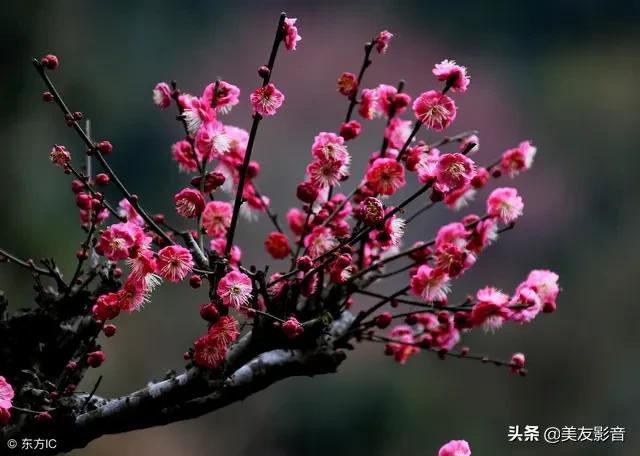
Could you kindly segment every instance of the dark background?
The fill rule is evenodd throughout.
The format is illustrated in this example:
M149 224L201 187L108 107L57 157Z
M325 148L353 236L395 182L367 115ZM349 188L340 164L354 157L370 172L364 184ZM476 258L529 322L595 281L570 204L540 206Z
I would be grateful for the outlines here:
M242 403L195 421L100 439L74 455L204 454L282 456L435 454L450 439L468 439L475 455L639 455L638 430L640 336L637 329L639 236L638 135L639 1L619 1L357 2L232 2L158 1L14 2L3 6L0 33L2 45L0 148L0 244L22 258L54 256L68 276L74 272L76 247L84 239L68 178L47 161L52 143L65 144L80 165L84 146L63 123L56 107L40 102L43 86L29 60L54 52L62 63L53 77L69 105L92 119L94 138L111 140L115 147L110 163L148 210L172 214L172 198L188 181L171 160L170 145L183 134L171 111L162 112L152 104L151 91L157 81L177 79L183 90L197 94L218 76L242 88L241 102L224 121L249 129L250 117L249 93L260 84L255 69L266 61L280 10L296 18L302 39L296 52L280 52L272 80L288 97L277 116L263 121L253 156L263 165L259 183L281 215L295 202L294 187L303 177L315 133L337 130L348 102L335 91L335 80L342 71L358 72L364 43L384 28L394 33L387 56L375 54L364 87L406 79L411 96L440 86L430 72L433 64L449 57L468 67L473 80L467 93L454 95L460 110L448 133L480 129L481 149L474 159L484 165L523 139L532 139L539 149L534 168L513 182L525 200L525 214L516 229L505 234L454 287L453 298L491 284L510 292L534 268L549 268L559 273L563 289L556 313L523 326L510 325L493 335L476 331L463 338L473 351L507 359L514 351L526 352L530 374L525 380L498 368L461 360L440 361L426 352L401 366L382 356L382 346L360 346L335 375L312 379L289 379ZM103 342L108 361L80 387L89 389L99 373L105 375L99 394L114 397L139 388L171 368L182 370L182 353L206 330L197 313L206 292L168 283L154 293L153 302L139 313L118 318L118 336ZM626 427L626 443L507 443L509 425ZM264 216L255 224L241 223L237 238L245 264L268 262L262 243L271 226ZM0 269L0 284L15 307L32 302L30 279L25 271L5 266ZM364 122L365 134L350 147L358 180L365 160L381 144L382 122ZM430 238L441 224L461 218L440 206L421 218L406 235L406 242ZM482 212L488 190L482 191L470 211ZM390 292L402 286L401 278L381 288ZM422 132L418 138L430 141L439 136ZM347 194L356 178L342 187ZM107 190L111 202L120 196Z

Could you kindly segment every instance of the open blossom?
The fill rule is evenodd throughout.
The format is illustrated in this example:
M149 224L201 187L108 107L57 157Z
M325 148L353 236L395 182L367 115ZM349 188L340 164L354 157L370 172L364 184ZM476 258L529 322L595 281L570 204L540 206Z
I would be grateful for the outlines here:
M349 161L349 156L346 145L344 147L344 138L333 133L320 132L315 138L312 147L313 156L319 159L334 160L345 162Z
M288 240L286 235L282 233L278 232L271 232L267 238L264 243L266 251L275 259L283 259L287 257L291 252L291 247Z
M470 183L471 179L475 176L475 166L473 161L464 155L459 153L453 154L445 154L440 156L436 169L436 176L439 183L453 189L453 188L462 187Z
M185 140L176 142L172 146L172 151L173 159L177 162L180 169L187 172L194 172L198 170L198 162L194 151L190 143Z
M159 82L153 90L153 100L156 105L163 109L164 109L171 105L171 90L168 84L164 82Z
M164 278L173 282L178 282L184 279L194 267L194 264L192 256L188 249L175 245L174 245L163 248L158 252L157 265L157 273Z
M359 85L357 77L354 73L344 72L337 81L337 91L341 94L350 97L356 93Z
M507 321L511 313L508 307L509 296L492 287L485 287L477 292L477 297L478 301L474 306L471 313L471 321L474 326L478 326L483 325L488 330L496 329L502 326L503 322Z
M514 177L522 171L530 169L537 151L537 148L532 145L529 141L524 141L519 144L518 148L510 149L503 153L500 165L504 173L512 177Z
M401 239L404 234L405 222L404 220L394 215L386 220L381 230L375 230L370 233L370 239L375 240L377 245L384 251L385 251L392 247L399 245Z
M275 114L277 109L281 106L284 100L284 95L278 90L275 87L272 83L270 83L264 87L261 87L255 90L255 92L250 95L250 100L255 112L263 116L270 116Z
M224 306L232 307L237 310L247 305L251 297L251 293L253 289L251 279L245 274L235 271L229 271L220 281L217 288L217 294L222 299Z
M517 218L523 214L524 205L521 197L517 195L517 190L513 188L496 188L489 196L487 200L487 212L490 216L499 218L502 222L507 223L514 222Z
M437 267L442 269L452 278L458 278L469 268L475 263L475 256L453 243L447 243L437 247L435 254Z
M65 146L56 145L52 149L50 153L50 161L56 165L63 166L67 164L71 159L70 153L66 150Z
M311 257L315 258L334 248L338 244L330 229L323 226L316 226L304 240L304 245L308 248L308 252Z
M240 89L234 85L228 83L224 81L219 81L217 90L215 94L215 106L212 107L223 114L228 113L233 107L239 103ZM214 99L214 91L217 83L210 83L205 88L201 100L202 102L211 106Z
M436 131L441 131L449 126L456 116L456 106L453 100L439 91L432 90L423 93L413 102L413 108L416 118L428 127Z
M466 149L468 145L472 143L476 145L467 153L468 156L476 153L479 149L479 139L477 135L473 134L464 138L460 143L460 152L462 152Z
M284 38L285 48L290 51L296 49L297 42L302 39L299 35L297 29L295 25L297 18L286 18L284 21L283 30L285 34Z
M326 188L337 185L343 177L347 175L348 171L348 163L342 160L326 159L317 159L307 166L307 173L312 184L319 189Z
M106 207L96 214L95 211L91 211L91 220L97 226L99 226L109 217L110 213ZM80 216L82 223L88 224L90 221L90 211L81 209L80 211Z
M99 243L100 249L108 259L114 261L126 259L130 256L130 249L137 245L137 241L145 234L139 232L143 231L137 226L127 222L128 223L112 224L109 228L102 232Z
M215 239L211 240L210 245L210 249L215 252L220 256L224 256L226 248L226 239L223 238L219 239ZM232 267L237 267L241 259L242 252L238 246L233 245L231 249L230 254L229 265Z
M469 185L466 185L452 190L447 193L444 199L444 202L447 207L457 211L467 206L474 198L477 191Z
M452 440L441 448L438 453L438 456L471 456L471 451L469 445L466 441L462 440Z
M421 298L427 302L436 301L441 301L446 299L446 294L450 291L449 278L448 274L441 269L437 268L431 268L429 265L426 264L419 266L418 270L411 280L411 289L413 294Z
M224 127L222 123L216 120L203 123L201 127L198 131L195 138L195 144L198 151L206 160L210 160L228 152L230 147L230 139L227 135Z
M127 312L131 312L135 310L138 310L142 307L149 301L148 290L145 286L144 282L137 281L129 277L121 289L116 293L117 299L117 304L120 309Z
M129 201L128 199L124 198L119 203L119 210L118 212L121 217L125 217L127 221L141 227L145 225L144 219L140 216L136 210Z
M212 325L209 331L209 335L216 340L222 345L227 346L236 340L239 334L237 320L231 316L222 316Z
M217 368L221 362L225 359L227 350L226 346L220 343L219 339L209 334L206 335L201 337L194 342L194 353L193 358L196 364L202 367L213 369Z
M14 397L14 391L11 385L6 381L5 377L0 376L0 409L8 409L12 408L12 400Z
M388 117L391 115L392 108L395 107L395 114L398 115L404 112L411 102L411 97L405 93L399 93L396 87L384 84L380 84L377 88L377 95L378 107L381 112Z
M131 273L129 278L136 281L139 281L144 289L152 290L162 282L159 276L155 274L157 267L157 262L152 251L148 249L139 249L138 254L133 258L128 261L131 266Z
M397 117L391 118L391 120L385 130L385 137L389 142L389 147L400 151L410 136L413 129L411 120L403 120Z
M216 119L216 111L211 107L210 102L208 103L196 97L183 95L181 99L184 105L184 113L183 113L187 128L190 134L195 135L201 127L204 124L212 122Z
M389 31L385 30L380 32L375 42L375 46L378 53L382 54L386 53L390 39L394 36Z
M542 309L542 303L535 290L530 287L525 281L517 288L515 293L509 304L511 306L517 306L523 308L513 309L510 318L510 320L520 323L531 322L538 314Z
M534 289L543 304L553 304L554 305L559 292L558 280L559 278L558 274L548 270L534 270L530 272L525 284Z
M467 70L466 67L458 65L454 60L445 60L435 66L432 73L437 76L438 80L443 81L448 81L453 92L459 91L460 92L465 92L470 81L470 77L466 74Z
M201 193L195 189L186 188L175 195L174 199L176 206L177 212L184 217L189 218L194 218L200 215L204 211L205 205L205 201Z
M384 209L382 203L379 199L372 197L366 197L360 205L360 216L363 220L365 225L373 226L377 225L383 221L384 217Z
M388 158L379 158L372 163L367 170L366 181L370 188L375 192L382 195L393 195L397 189L405 186L405 171L403 166L394 159Z
M472 232L466 229L464 224L459 222L455 222L442 226L437 233L435 246L438 248L447 243L452 243L463 249L467 245L468 239Z
M207 235L217 237L224 236L231 223L233 213L233 209L230 203L219 201L210 201L206 206L202 214L202 224L206 231Z
M377 89L362 89L361 100L359 108L359 113L363 118L368 119L372 119L380 115L381 113L378 106L379 102L379 95Z
M390 338L394 340L394 342L389 342L385 347L385 353L393 356L395 361L403 365L405 364L407 359L412 355L419 353L420 349L416 346L412 345L417 342L413 336L413 331L411 327L404 325L395 326L390 333Z

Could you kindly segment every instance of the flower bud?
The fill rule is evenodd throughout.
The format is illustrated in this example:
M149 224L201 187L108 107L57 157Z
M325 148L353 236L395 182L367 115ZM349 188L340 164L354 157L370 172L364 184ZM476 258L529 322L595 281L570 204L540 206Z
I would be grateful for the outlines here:
M290 317L282 326L282 330L288 338L294 338L300 335L304 331L303 328L295 317Z
M49 54L42 58L40 64L50 70L54 70L58 67L59 63L57 56L56 56L52 54Z
M340 269L344 269L350 265L352 261L352 258L350 254L344 254L340 256L339 256L335 262L335 266Z
M309 182L303 182L298 185L296 192L297 197L303 202L309 204L313 203L317 199L319 192L317 188L313 184Z
M84 188L84 184L79 180L73 180L71 186L72 191L76 194L80 193L83 189Z
M92 198L87 194L83 192L81 192L77 194L76 201L76 205L81 209L85 210L89 210L91 207L91 202Z
M392 316L389 312L385 312L375 317L375 322L376 326L380 329L384 329L388 327L391 323L392 321Z
M96 147L101 154L107 156L111 154L113 148L112 144L108 141L101 141L103 142L98 143Z
M96 175L95 180L96 185L100 186L104 186L108 184L110 181L110 179L108 175L104 173L99 173L101 174Z
M270 71L268 67L263 65L264 66L259 67L258 72L259 76L263 78L263 79L269 77L270 73Z
M112 324L108 324L103 327L103 331L106 336L108 337L112 337L116 332L116 326Z
M357 92L359 84L357 77L354 73L345 72L337 79L337 91L341 94L349 97L353 95Z
M247 178L252 179L256 178L258 176L260 169L260 165L255 161L250 161L249 165L247 169Z
M200 288L201 284L202 286L202 281L201 277L197 275L190 276L189 283L191 287L191 288L196 289Z
M343 137L345 141L351 140L359 136L361 132L361 124L354 120L347 122L343 122L341 125L340 131L339 133L341 137Z
M211 323L215 323L219 319L220 315L218 310L216 306L211 303L206 304L202 304L200 308L200 314L202 319Z
M313 263L312 259L308 256L303 256L299 258L298 258L296 262L296 268L303 272L307 272L312 269L313 265Z
M96 352L89 353L87 359L89 366L96 368L100 367L105 360L105 357L102 351L94 351Z

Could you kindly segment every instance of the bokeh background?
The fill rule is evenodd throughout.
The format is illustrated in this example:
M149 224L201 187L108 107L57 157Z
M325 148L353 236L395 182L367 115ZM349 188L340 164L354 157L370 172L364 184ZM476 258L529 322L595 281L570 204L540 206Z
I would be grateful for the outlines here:
M152 104L151 91L157 81L176 79L183 90L197 94L218 76L242 88L241 102L224 122L248 128L250 124L249 92L260 84L255 69L266 61L280 10L296 18L302 39L296 52L280 52L272 80L288 97L278 115L262 122L253 157L262 163L260 186L280 215L295 203L294 188L303 177L315 133L337 130L348 103L335 90L335 80L342 71L358 72L364 43L384 28L394 33L387 55L375 55L363 82L365 87L406 79L410 95L441 86L430 73L434 63L452 57L468 67L473 80L467 94L454 94L460 111L448 134L478 128L482 144L475 161L484 165L525 138L533 140L539 149L534 168L514 181L525 201L525 214L516 229L505 234L454 287L453 300L490 283L509 292L534 268L549 268L559 273L563 289L556 313L523 326L510 325L493 335L478 331L464 336L472 351L506 359L515 351L527 353L530 375L524 379L489 365L422 354L401 367L382 355L382 346L359 346L334 376L285 380L257 396L200 419L154 429L101 438L73 455L244 455L281 456L434 454L449 439L468 439L475 455L639 455L640 335L637 330L640 185L637 180L640 52L640 2L634 0L437 2L424 0L387 2L171 1L50 2L35 0L4 5L0 25L3 64L0 73L0 244L22 258L54 256L68 275L73 274L77 245L84 239L68 178L48 162L52 143L65 144L80 165L83 145L64 124L56 107L41 103L42 85L29 60L53 51L62 63L53 77L72 110L79 110L92 120L94 138L110 140L116 148L110 163L149 211L172 213L172 196L189 182L171 160L170 145L183 135L172 110L162 112ZM102 342L108 361L81 386L88 390L99 373L105 375L99 394L112 397L143 387L149 380L183 368L182 354L206 329L197 312L206 295L179 285L164 285L141 313L119 317L117 337ZM625 443L508 443L510 425L626 427ZM271 226L265 216L253 225L242 223L236 239L243 249L245 264L270 262L261 245ZM33 299L29 274L6 265L0 268L0 288L6 291L13 307L28 305ZM369 154L379 148L384 124L371 120L350 148L358 179ZM406 236L406 242L430 238L441 224L462 217L439 206L417 221ZM467 211L483 212L486 188ZM403 285L401 278L378 289L391 292ZM423 131L418 137L429 142L439 136ZM108 189L107 196L116 203L120 196ZM343 185L347 194L356 179Z

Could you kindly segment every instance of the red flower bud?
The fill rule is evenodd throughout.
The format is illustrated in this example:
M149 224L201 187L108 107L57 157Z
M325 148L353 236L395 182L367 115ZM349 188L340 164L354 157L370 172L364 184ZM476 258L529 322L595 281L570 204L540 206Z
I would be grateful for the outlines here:
M259 173L260 169L260 165L255 161L250 161L249 165L247 169L247 178L252 179L257 177Z
M202 280L201 277L197 275L194 275L190 277L189 282L190 286L195 289L199 289L202 284Z
M214 304L210 303L208 304L202 304L200 308L200 314L202 319L211 323L215 323L219 319L220 315L218 310Z
M258 72L259 76L263 78L263 79L268 77L270 75L270 71L268 67L263 65L264 66L259 67Z
M83 190L84 186L84 185L81 181L77 180L73 180L72 183L71 188L73 192L73 193L77 194Z
M297 197L303 202L309 204L313 203L317 199L319 192L317 188L313 184L309 182L303 182L298 185L296 192Z
M112 324L108 324L103 327L103 331L106 336L108 337L112 337L116 332L116 326Z
M384 329L388 327L391 323L392 321L392 316L389 312L385 312L375 317L375 322L376 326L380 329Z
M285 335L289 338L294 338L300 335L304 331L303 328L295 317L291 317L282 325L282 329Z
M344 121L341 125L340 132L339 131L340 136L344 138L345 142L355 138L359 136L361 132L361 126L359 122L353 120L346 123Z
M112 144L108 141L103 141L99 143L96 146L101 154L107 156L111 154L113 148Z
M100 186L104 186L108 184L110 181L110 179L108 175L103 173L99 173L101 174L96 175L95 179L96 185Z
M312 259L308 256L303 256L299 258L298 258L296 262L296 268L303 272L307 272L312 269L313 265L313 263Z
M82 192L77 194L76 201L76 205L81 209L85 210L89 210L91 207L91 197L87 194Z
M89 353L87 359L88 365L94 368L100 367L103 362L105 361L105 357L102 351L94 351L96 352Z
M54 70L58 67L59 63L57 56L56 56L52 54L48 54L42 59L41 60L40 64L50 70Z

